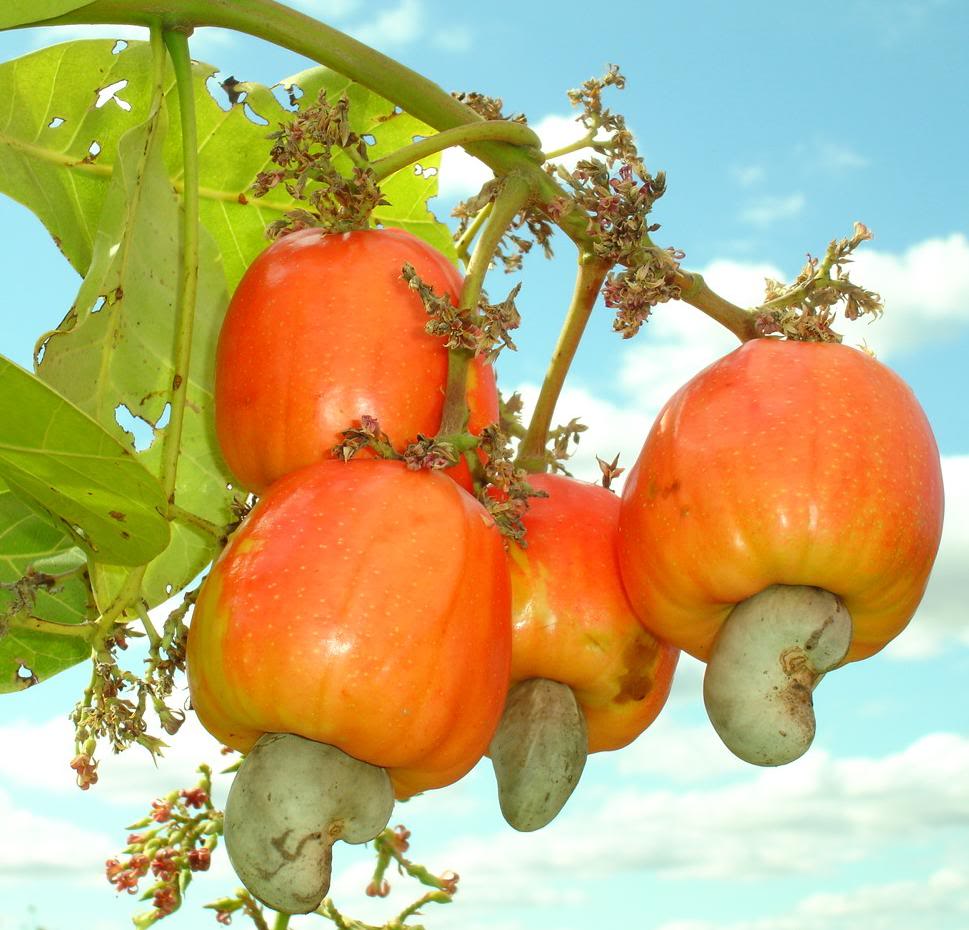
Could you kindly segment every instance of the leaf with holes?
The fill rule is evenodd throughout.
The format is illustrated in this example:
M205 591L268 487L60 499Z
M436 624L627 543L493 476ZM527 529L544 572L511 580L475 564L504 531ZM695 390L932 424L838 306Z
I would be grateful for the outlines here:
M85 556L66 531L40 515L10 492L0 492L0 693L15 691L51 677L89 657L90 645L84 637L37 631L17 623L20 618L29 618L74 627L95 617L89 586L84 574Z
M170 426L162 426L176 376L177 296L180 266L179 205L162 158L167 119L162 106L146 122L123 135L93 248L91 267L65 320L43 343L39 374L133 450L132 438L117 421L122 407L148 425L155 436L148 447L136 453L144 465L161 479L165 438ZM220 527L233 520L227 473L217 448L212 423L212 375L218 331L228 299L217 248L203 229L200 242L199 279L187 399L180 440L175 501L180 509ZM166 552L150 565L141 590L152 607L189 583L215 555L220 541L192 527L178 527ZM123 581L124 571L100 563L93 572L98 603L104 606Z
M137 76L152 73L148 43L84 40L49 47L0 66L0 190L31 209L47 227L74 268L83 276L90 265L98 219L115 166L120 136L149 117L151 86ZM234 287L253 258L266 246L265 228L295 204L281 187L262 198L247 196L256 175L270 166L267 134L292 115L266 86L240 83L233 89L242 99L224 110L208 90L217 67L194 61L199 148L201 219L221 250L228 286ZM304 99L312 102L323 83L335 94L347 89L352 101L351 121L356 132L373 137L375 157L432 130L408 115L394 112L393 105L326 69L314 68L281 83L283 87L302 90ZM407 229L453 257L449 231L430 214L426 202L436 194L439 155L423 159L421 175L408 168L387 179L384 186L391 204L378 210L377 221ZM165 164L177 190L181 186L182 166L180 132L174 120L164 148ZM164 88L168 109L177 114L177 97L172 76L167 72Z
M5 29L46 20L81 8L90 4L94 0L5 0L4 6L0 11L0 29Z
M0 473L13 492L59 518L77 541L97 560L126 565L146 564L167 546L170 534L167 520L161 514L166 504L158 481L114 438L87 415L47 385L5 358L0 357Z

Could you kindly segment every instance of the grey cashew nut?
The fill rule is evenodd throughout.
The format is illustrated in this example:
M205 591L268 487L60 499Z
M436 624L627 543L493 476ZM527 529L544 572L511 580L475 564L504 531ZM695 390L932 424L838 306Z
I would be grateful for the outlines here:
M512 827L523 832L534 831L548 824L560 811L577 786L589 751L585 719L571 688L564 684L546 679L530 679L516 684L509 691L503 715L489 748L498 786L499 802L503 816Z
M765 766L783 765L803 755L813 740L816 728L812 692L824 673L840 664L852 640L852 620L842 601L830 592L816 587L773 585L736 606L717 635L704 678L704 699L711 722L726 746L744 761Z
M316 911L329 889L332 845L338 838L350 843L368 842L384 830L392 812L395 796L386 770L360 761L334 747L290 734L264 734L245 757L230 789L224 818L224 839L232 866L247 889L267 906L290 915Z

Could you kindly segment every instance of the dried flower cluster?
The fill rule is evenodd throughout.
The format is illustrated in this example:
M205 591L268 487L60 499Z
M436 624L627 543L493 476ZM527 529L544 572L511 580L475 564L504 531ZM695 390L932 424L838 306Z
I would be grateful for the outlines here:
M510 334L520 323L520 315L514 302L521 286L515 286L504 301L491 305L483 296L476 309L458 307L445 295L436 294L433 289L422 280L409 263L402 268L402 276L408 286L418 294L429 318L425 331L444 340L447 349L464 349L493 363L503 348L516 349Z
M794 340L840 342L842 337L831 328L835 318L835 307L843 301L846 319L855 320L864 314L880 315L883 309L880 296L851 281L845 266L851 263L854 251L863 242L872 239L872 233L862 223L855 223L852 236L830 242L823 259L810 256L795 281L788 285L768 278L766 285L765 302L756 310L758 330L764 335L779 334Z
M317 104L307 108L269 137L274 141L270 154L271 161L279 167L259 173L253 188L254 196L262 196L282 184L293 199L307 202L308 207L291 210L268 228L267 233L273 239L307 227L321 227L333 233L368 227L370 214L378 206L386 203L372 171L367 164L368 146L364 138L350 128L348 98L344 95L332 104L321 90Z
M184 711L169 706L167 702L174 690L175 673L185 669L185 649L187 629L183 620L198 594L197 589L186 592L180 605L168 615L162 633L151 638L145 673L140 676L119 666L115 651L127 649L127 638L137 635L128 626L118 626L98 647L94 656L91 682L70 716L75 728L75 755L70 764L76 773L78 786L85 790L98 781L97 762L94 757L98 739L107 739L116 754L136 743L147 749L153 756L161 753L166 745L161 738L148 734L145 716L149 703L166 734L174 736L184 721Z

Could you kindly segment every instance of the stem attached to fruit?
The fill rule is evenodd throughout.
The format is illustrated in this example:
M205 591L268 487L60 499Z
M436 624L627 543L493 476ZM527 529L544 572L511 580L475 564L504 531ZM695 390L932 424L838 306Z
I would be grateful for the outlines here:
M557 401L603 283L611 267L610 263L585 254L580 261L571 302L553 354L551 358L527 432L520 445L516 464L530 473L545 472L547 463L546 446L549 430Z
M823 675L841 662L850 646L852 634L851 618L842 601L832 593L816 587L773 585L737 605L721 628L714 643L704 679L704 699L711 722L726 746L744 761L765 766L783 765L798 758L810 747L815 731L812 691Z
M319 907L329 888L332 846L338 838L353 844L371 841L385 828L393 809L394 795L386 770L360 761L334 747L291 734L265 734L246 755L234 779L225 808L224 837L231 864L251 894L273 909L290 914L310 913Z
M500 808L507 822L516 830L527 832L543 828L559 813L577 785L587 759L588 741L584 716L570 686L546 679L530 679L516 684L509 691L503 715L489 748L498 786Z
M459 308L471 310L473 317L478 317L478 307L485 277L500 243L515 217L531 196L532 188L529 182L516 171L503 180L486 225L476 244L468 266L458 303ZM439 436L464 432L468 420L467 381L468 372L473 353L466 349L450 349L449 354L448 375Z

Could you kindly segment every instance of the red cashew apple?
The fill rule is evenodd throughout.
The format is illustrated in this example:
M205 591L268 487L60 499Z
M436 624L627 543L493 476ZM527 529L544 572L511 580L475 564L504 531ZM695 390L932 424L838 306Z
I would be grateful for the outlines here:
M708 712L719 733L735 753L760 764L779 764L801 755L814 737L811 690L827 669L874 654L905 627L920 602L938 547L942 530L943 494L939 453L927 419L910 389L894 372L864 352L842 345L759 339L747 343L691 379L662 408L623 490L619 527L619 550L624 580L633 604L656 634L709 663L704 686Z
M404 230L385 228L326 235L320 229L307 229L284 236L262 252L248 268L230 302L218 342L215 383L216 430L225 461L244 487L259 493L286 473L330 455L342 432L366 415L375 417L399 451L419 434L435 435L441 422L449 356L442 339L424 331L428 318L421 300L401 276L407 262L434 291L456 300L462 286L461 276L443 254ZM494 369L480 358L472 361L468 378L469 429L476 433L499 418ZM470 473L463 462L447 473L470 489Z
M512 589L512 687L501 724L489 750L499 783L499 797L505 818L519 830L532 830L545 825L559 812L577 783L588 752L618 749L632 741L654 721L667 699L679 651L647 632L634 612L622 584L617 553L618 497L600 486L557 475L530 474L528 483L549 496L532 498L524 520L527 548L512 546L508 550Z
M247 754L226 810L226 843L245 883L264 902L292 909L293 867L308 873L309 890L299 890L300 906L316 907L327 888L318 886L320 857L360 811L332 807L344 794L363 805L366 825L378 822L362 792L376 797L376 810L389 816L393 799L451 783L467 773L484 754L501 714L510 676L510 581L502 539L488 512L456 483L433 471L409 471L401 462L378 460L317 462L274 483L236 532L206 578L193 614L187 648L190 697L201 722L222 743ZM305 837L330 837L311 864L296 855ZM313 782L290 787L295 800L287 809L283 803L290 771ZM278 821L266 821L268 795L278 800ZM358 831L350 841L370 839Z

